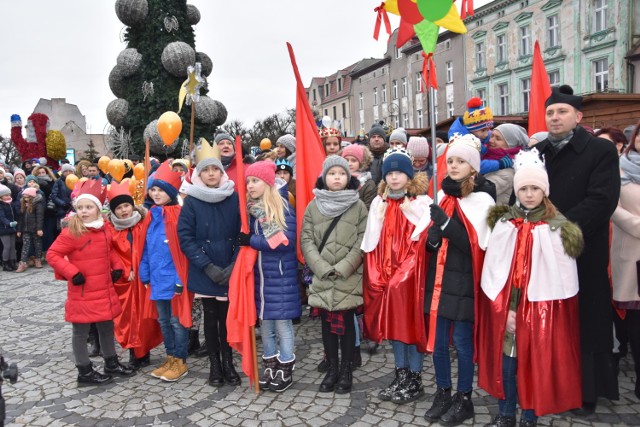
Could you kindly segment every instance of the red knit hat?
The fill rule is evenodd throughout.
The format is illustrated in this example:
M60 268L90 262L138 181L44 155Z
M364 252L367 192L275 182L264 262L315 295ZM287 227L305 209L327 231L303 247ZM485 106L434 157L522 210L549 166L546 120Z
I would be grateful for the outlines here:
M262 180L266 183L271 186L275 186L275 178L276 166L274 162L268 161L259 161L252 164L246 169L245 175L245 179L250 176L256 177Z

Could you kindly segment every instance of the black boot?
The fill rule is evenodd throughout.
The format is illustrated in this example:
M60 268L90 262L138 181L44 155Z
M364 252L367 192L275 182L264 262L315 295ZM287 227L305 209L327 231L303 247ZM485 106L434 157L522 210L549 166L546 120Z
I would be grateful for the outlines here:
M276 392L282 392L289 388L293 384L292 377L292 373L295 368L295 356L294 359L290 361L286 362L281 362L278 357L278 366L276 371L274 377L269 386L269 390Z
M111 357L105 358L105 365L104 370L106 374L114 375L122 377L127 377L135 375L136 371L135 369L127 366L122 365L119 361L117 355Z
M352 371L362 366L361 350L360 346L356 346L355 348L353 360L351 367L352 367Z
M353 380L352 375L352 362L347 361L343 360L340 367L340 374L335 389L335 394L345 394L351 392Z
M259 385L261 390L268 390L271 383L275 375L278 365L277 356L273 356L266 359L263 355L264 370L262 375L259 381Z
M3 271L12 271L10 261L2 261Z
M98 372L94 370L91 363L83 366L77 365L78 373L79 373L77 379L78 387L83 387L97 385L101 385L109 383L113 379L111 375L105 375Z
M92 323L90 329L88 339L88 346L89 344L88 353L88 357L97 357L101 355L101 351L98 333L96 328L95 323Z
M525 420L521 418L520 420L519 427L536 427L537 425L537 420L529 421ZM515 427L515 424L514 425Z
M338 382L339 374L339 363L338 359L330 359L326 362L328 367L324 378L319 388L319 391L325 393L334 391L336 383Z
M199 349L194 352L196 353L192 354L197 358L200 358L205 357L209 355L209 353L206 341L204 342L203 342Z
M222 350L222 369L224 377L224 381L230 385L240 385L241 381L240 377L235 369L233 362L232 352L233 351L229 348Z
M422 383L421 372L414 372L410 371L404 383L401 383L396 391L392 394L391 401L397 404L405 404L416 400L424 395L424 388Z
M139 358L136 357L133 349L129 349L129 366L132 368L137 370L143 367L149 366L150 364L150 353L145 354L143 357Z
M448 411L452 404L451 388L438 388L434 397L432 405L430 409L426 411L424 417L427 421L434 422L438 421L441 417L443 415Z
M188 351L188 355L193 355L196 351L200 349L201 347L199 340L199 330L194 329L190 329L189 332Z
M390 401L394 392L398 389L399 385L405 381L409 373L409 368L395 368L395 377L392 383L386 388L380 391L378 395L378 398L384 401Z
M317 371L321 373L325 373L328 371L329 367L329 363L326 352L323 352L323 357L322 361L318 364L317 369Z
M17 260L11 260L9 261L10 265L11 271L13 271L17 270Z
M495 416L491 423L485 425L484 427L515 427L516 425L516 418L515 416L511 417L507 416L498 415L496 416Z
M471 392L465 393L459 391L452 397L452 405L446 413L440 417L439 424L446 426L456 426L461 424L466 420L474 417L474 407L471 398Z
M224 385L224 378L222 370L222 366L219 352L214 355L209 357L210 363L210 370L208 383L212 386L216 387Z

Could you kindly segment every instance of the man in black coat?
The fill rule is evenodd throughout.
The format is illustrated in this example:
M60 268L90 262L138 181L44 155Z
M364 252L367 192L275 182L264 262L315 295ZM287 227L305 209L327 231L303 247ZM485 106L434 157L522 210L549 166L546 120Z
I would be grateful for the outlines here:
M577 415L587 415L594 412L598 395L610 399L618 399L617 375L612 357L613 335L611 292L608 276L609 248L609 220L618 203L620 191L620 178L618 157L615 145L605 139L594 137L580 126L582 97L573 95L573 91L569 85L554 89L546 104L546 122L549 133L548 138L535 145L546 163L550 185L550 199L562 214L581 227L585 242L584 251L577 261L579 284L580 338L581 342L583 407L573 411Z

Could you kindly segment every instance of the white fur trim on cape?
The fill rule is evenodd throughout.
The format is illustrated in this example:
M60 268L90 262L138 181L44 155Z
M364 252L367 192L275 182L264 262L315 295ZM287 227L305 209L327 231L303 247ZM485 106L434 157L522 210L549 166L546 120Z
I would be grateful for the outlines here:
M514 254L517 237L517 228L509 221L504 221L501 219L496 224L491 234L485 256L481 279L481 287L486 295L494 302L504 287L508 278Z
M370 207L365 234L362 242L361 249L366 253L373 251L378 245L386 211L386 205L381 196L377 195L373 200ZM432 202L431 198L425 195L421 195L410 201L402 203L401 209L406 218L416 227L411 237L413 241L419 240L419 235L424 231L431 221L429 206Z
M489 194L484 192L474 192L463 198L458 199L459 204L464 214L471 224L476 232L479 247L483 250L487 248L491 231L487 223L487 218L489 210L495 205L495 202ZM438 195L439 205L445 196L444 192L441 190Z

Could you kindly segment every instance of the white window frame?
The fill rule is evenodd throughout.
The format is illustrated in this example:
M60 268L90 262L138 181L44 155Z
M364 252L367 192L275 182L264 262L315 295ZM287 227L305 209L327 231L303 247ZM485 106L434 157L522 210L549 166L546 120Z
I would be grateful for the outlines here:
M364 96L362 92L360 92L359 95L359 110L363 110L364 108Z
M519 46L520 52L520 56L527 56L532 54L531 35L531 28L528 24L523 26L519 27L519 33L520 41Z
M480 41L475 44L475 53L476 65L476 69L486 69L485 45L484 41Z
M403 98L408 96L408 81L407 77L402 77L402 96Z
M395 50L395 57L396 59L400 59L402 57L402 53L400 49L396 45Z
M393 80L392 83L392 99L394 100L398 99L398 85L397 80Z
M403 126L406 130L407 129L410 127L409 122L409 117L408 113L403 113Z
M387 103L387 85L382 83L381 92L382 103Z
M496 42L497 60L498 64L507 62L507 57L508 59L507 52L507 37L506 33L496 35Z
M594 87L595 92L603 92L608 90L609 86L609 69L608 58L603 58L592 61L592 72L594 77L593 81Z
M598 32L606 30L608 27L607 23L608 17L608 0L594 0L593 29L594 32Z
M453 62L451 61L447 61L446 64L446 83L453 83Z
M485 104L486 94L486 88L479 88L475 90L476 96L477 97L482 100L483 105Z
M560 44L559 39L560 34L559 29L559 18L557 14L553 15L547 17L546 21L547 27L547 47L550 48L556 47Z
M337 79L338 91L339 92L343 91L342 90L342 80L343 79L339 78Z
M501 115L505 115L509 114L509 86L507 82L496 84L497 95L498 99L499 113Z
M325 97L329 97L330 93L330 84L328 83L326 84L325 85Z
M558 69L548 72L548 76L551 88L552 87L556 87L560 86L560 71Z
M373 90L373 105L376 106L378 105L378 94L377 87L374 87Z
M422 73L421 71L416 73L416 93L418 93L422 92L422 88L423 82Z
M454 103L452 102L448 102L447 105L447 118L449 118L453 117L454 113Z
M529 107L531 87L531 77L525 78L520 80L520 89L522 96L521 100L522 102L522 112L529 112Z
M422 109L418 109L416 110L417 122L417 128L423 128L423 111Z

